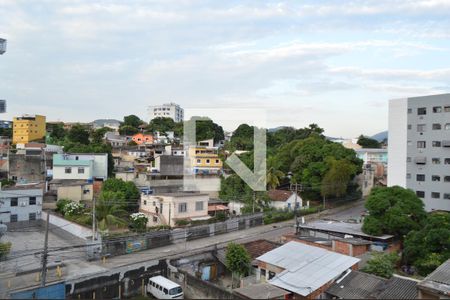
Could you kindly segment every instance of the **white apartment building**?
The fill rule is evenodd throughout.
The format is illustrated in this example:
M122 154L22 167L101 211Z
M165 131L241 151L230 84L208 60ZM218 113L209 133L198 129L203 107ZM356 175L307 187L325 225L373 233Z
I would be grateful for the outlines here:
M71 153L73 154L53 154L53 179L89 180L94 179L106 180L108 176L108 154L104 153L83 153L77 154Z
M398 185L413 190L424 202L426 211L437 210L443 210L450 211L450 94L437 95L390 100L389 106L389 126L388 151L389 155L388 170L388 186Z
M3 188L0 192L0 223L15 223L19 224L24 222L40 220L41 218L43 194L43 189L36 186L18 186L14 187Z
M174 103L169 103L164 104L160 105L154 106L149 106L148 110L149 114L150 121L155 118L162 117L171 118L176 122L182 122L184 119L184 110L178 104Z

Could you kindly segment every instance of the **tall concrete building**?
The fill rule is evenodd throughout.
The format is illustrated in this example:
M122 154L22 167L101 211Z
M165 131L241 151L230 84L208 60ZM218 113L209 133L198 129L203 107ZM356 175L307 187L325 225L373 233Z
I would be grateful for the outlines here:
M443 210L450 211L450 94L437 95L390 100L389 106L389 126L388 149L389 156L388 169L388 186L398 185L412 190L424 201L426 210Z
M176 122L182 122L184 119L184 110L178 104L174 103L169 103L164 104L160 105L154 106L149 106L148 110L150 119L149 121L153 120L152 119L160 117L171 118Z
M46 117L39 115L24 115L21 117L15 117L13 120L13 144L23 143L27 143L33 141L44 139L46 134Z

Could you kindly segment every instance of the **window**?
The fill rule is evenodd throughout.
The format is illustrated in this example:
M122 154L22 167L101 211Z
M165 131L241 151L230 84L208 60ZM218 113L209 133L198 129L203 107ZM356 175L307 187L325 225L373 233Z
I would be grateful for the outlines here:
M200 211L203 210L204 204L203 206L204 202L202 201L197 201L196 204L196 211Z
M168 289L164 288L163 290L164 294L166 294L167 296L168 292Z
M435 123L432 125L432 129L435 130L441 130L442 128L441 124L437 123Z
M444 163L444 164L448 164L446 165L450 164L450 158L445 158Z
M217 158L216 163L217 164L219 164L219 160Z
M11 198L10 205L12 207L14 206L18 206L18 198Z
M440 193L438 192L432 192L431 195L432 198L435 199L439 199L440 197Z
M183 202L185 203L179 203L178 208L178 212L181 213L187 212L187 203Z
M407 141L407 146L412 146L412 141Z
M426 130L426 124L418 124L417 127L417 132L425 132Z
M78 174L84 174L84 168L83 167L79 167L78 170Z
M206 161L207 164L210 164L210 160L208 158Z
M36 220L36 213L29 213L29 220L32 221Z
M424 107L422 108L418 108L417 113L419 115L426 115L426 108Z
M425 192L423 191L416 191L416 195L420 198L424 198L425 196Z
M274 276L275 278L275 273L271 271L269 271L269 277L268 278L269 280L273 278Z
M435 147L441 147L441 141L432 141L432 146Z
M440 158L432 158L432 164L440 164L441 163Z
M157 223L158 221L157 217L155 216L153 216L153 223Z
M440 180L440 176L438 175L432 175L432 181L436 181L435 182L437 181L438 183Z
M407 110L408 114L411 114L412 113L412 109L410 108Z
M411 130L412 129L412 125L410 124L408 124L407 127L408 130Z
M65 174L71 174L72 169L70 168L72 167L66 167L65 170Z
M18 215L16 214L11 214L10 217L10 222L17 222L18 220Z
M450 182L450 176L445 176L444 178L444 182Z
M450 123L446 123L444 128L446 129L444 130L450 130Z
M407 162L411 162L411 157L407 157Z
M29 205L36 205L36 197L29 197Z
M417 148L421 149L426 148L426 141L418 141L417 144Z
M450 193L444 193L443 195L443 199L450 200Z
M441 113L442 111L442 107L440 106L436 106L434 107L433 108L433 113Z
M144 200L144 205L147 205L147 202L148 201Z
M407 173L406 176L407 179L411 179L411 174L409 173Z
M197 162L198 164L202 162L201 161L200 159L197 159Z
M416 177L416 181L425 181L425 175L423 174L417 174Z
M446 112L450 112L450 106L444 106L444 111Z

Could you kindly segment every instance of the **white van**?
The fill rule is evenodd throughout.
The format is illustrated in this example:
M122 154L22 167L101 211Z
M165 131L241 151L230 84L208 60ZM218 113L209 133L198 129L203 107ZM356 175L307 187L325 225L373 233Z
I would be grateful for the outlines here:
M147 287L147 291L157 299L183 299L183 292L181 286L176 283L162 276L154 276L149 279Z

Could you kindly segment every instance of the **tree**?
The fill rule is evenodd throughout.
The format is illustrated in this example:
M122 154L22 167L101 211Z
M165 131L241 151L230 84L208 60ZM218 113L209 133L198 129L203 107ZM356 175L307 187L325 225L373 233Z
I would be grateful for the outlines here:
M128 212L137 212L139 206L140 196L140 191L133 182L126 182L121 179L113 178L109 178L103 183L102 190L101 194L109 193L117 193L113 196L120 200L125 200L124 203L126 203L124 207ZM111 194L107 197L111 199Z
M127 136L133 135L139 132L139 129L135 127L128 125L124 125L119 128L119 133L122 135L129 135Z
M64 143L64 151L70 153L68 152L77 153L106 153L108 156L108 176L112 176L114 172L114 160L112 154L112 149L111 145L102 143L98 144L94 143L91 143L88 145L77 143L67 142L69 143Z
M124 218L127 213L122 207L120 203L118 204L117 200L113 199L106 199L103 197L97 201L96 210L96 219L98 222L98 226L100 230L106 231L113 226L118 226L116 227L125 226L127 223Z
M419 230L426 220L426 214L422 200L417 197L413 191L397 186L392 187L378 187L373 189L366 201L365 206L370 215L364 219L364 223L362 228L363 232L373 235L386 234L390 234L402 237L407 234L412 230Z
M144 123L143 122L138 116L134 115L127 115L129 116L125 116L124 119L123 125L126 126L130 126L136 128L137 128Z
M103 143L103 140L106 133L108 132L115 131L112 129L107 127L103 127L92 131L90 137L91 135L91 142L96 144L100 144Z
M336 197L341 197L345 195L347 191L349 183L352 177L356 172L356 166L345 159L337 160L333 158L330 158L328 163L332 166L330 168L326 173L322 180L321 193L323 197L327 197L331 196Z
M313 136L324 138L323 133L325 131L316 124L310 124L309 126L304 128L296 129L292 127L283 127L277 130L268 133L267 138L268 144L268 148L277 148L295 140L299 140L307 138Z
M139 213L134 213L130 215L130 228L135 231L137 232L141 232L145 231L148 222L148 218L144 213L138 212Z
M77 143L85 145L89 145L89 133L87 129L83 126L79 124L75 124L69 131L67 136L69 140L73 143Z
M172 118L160 117L158 117L151 120L145 130L152 133L159 132L163 134L170 131L175 131L176 124Z
M236 274L240 277L245 275L249 272L250 268L251 258L244 246L232 242L227 245L226 256L226 265L228 269L232 272L232 275Z
M266 177L266 182L269 189L274 189L280 185L280 180L285 176L283 172L274 168L275 167L271 167L267 170Z
M394 252L395 253L374 253L371 259L368 261L366 266L361 271L368 273L388 279L391 278L394 272L396 265L399 260L398 254Z
M199 141L213 139L216 144L219 140L224 140L224 132L222 127L215 123L207 117L203 117L194 116L190 120L185 122L189 125L195 121L196 135L196 140Z
M48 124L47 123L47 128L51 131L50 136L54 141L56 141L63 140L65 137L67 133L67 132L64 128L64 124L62 123L58 123L50 125Z
M254 136L254 127L250 126L247 124L242 124L238 126L238 127L233 133L231 137L230 142L232 148L238 150L253 150Z
M450 258L450 213L446 212L437 212L429 214L424 226L417 230L409 232L404 241L404 246L402 258L403 262L409 265L414 265L417 269L420 275L425 276L432 272L436 268L448 259Z
M358 139L357 144L364 148L381 148L381 142L380 144L377 140L366 137L362 135L360 135Z

